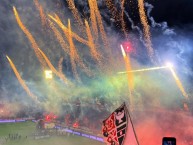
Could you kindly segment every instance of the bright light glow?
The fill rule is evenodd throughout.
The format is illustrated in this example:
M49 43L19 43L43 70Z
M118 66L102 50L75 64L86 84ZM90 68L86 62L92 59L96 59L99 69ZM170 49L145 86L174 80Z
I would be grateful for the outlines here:
M167 66L161 66L163 67L158 67L146 68L142 69L134 70L123 72L118 72L118 74L122 74L133 73L140 72L151 71L156 70L165 69L169 67Z
M125 59L126 55L125 51L122 45L120 45L123 57L124 57Z
M173 64L169 62L167 62L166 65L167 67L172 68L173 66Z
M48 79L52 79L53 78L52 73L52 71L50 70L45 70L45 78Z

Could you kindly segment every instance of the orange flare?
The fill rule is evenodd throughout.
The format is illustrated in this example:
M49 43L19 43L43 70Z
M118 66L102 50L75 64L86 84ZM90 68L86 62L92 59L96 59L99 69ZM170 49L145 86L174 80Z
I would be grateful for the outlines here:
M133 74L131 71L132 71L130 60L129 54L128 56L127 56L122 45L121 44L121 48L125 63L126 70L127 72L131 72L132 73L127 73L129 87L131 92L132 90L133 92L134 87Z
M133 105L132 107L133 104L132 93L134 89L134 84L133 73L127 73L128 84L129 90L129 99L131 107L132 109ZM127 56L122 45L121 44L121 48L125 64L126 70L128 72L130 72L132 70L131 66L130 59L129 55Z

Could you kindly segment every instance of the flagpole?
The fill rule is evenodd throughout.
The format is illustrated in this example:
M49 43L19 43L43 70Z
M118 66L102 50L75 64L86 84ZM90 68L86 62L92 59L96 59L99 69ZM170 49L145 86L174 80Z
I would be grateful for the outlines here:
M137 145L139 145L139 143L136 132L135 131L133 123L130 115L129 108L127 106L128 113L131 123L134 133L137 143Z

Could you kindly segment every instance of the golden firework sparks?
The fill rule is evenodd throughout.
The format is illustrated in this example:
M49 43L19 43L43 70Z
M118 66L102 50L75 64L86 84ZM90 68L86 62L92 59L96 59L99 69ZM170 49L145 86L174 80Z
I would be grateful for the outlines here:
M80 27L79 31L80 30L82 30L80 31L84 33L84 24L82 20L80 14L79 16L79 12L75 6L74 0L67 0L68 5L71 11L72 12L75 19L78 23L78 24Z
M40 5L38 0L34 0L34 3L39 12L41 20L42 26L46 26L46 16L44 12L43 7Z
M71 56L74 61L75 59L75 61L83 70L87 75L91 76L92 74L90 70L86 67L82 60L79 56L73 41L72 37L71 24L69 18L68 20L68 36L70 47L70 55L71 53L70 58Z
M54 26L53 22L52 22L49 20L48 20L50 28L51 28L54 33L54 34L60 45L64 51L65 52L68 54L69 54L69 48L68 50L69 47L63 38L63 37L59 30Z
M47 66L45 61L42 57L39 51L38 52L39 47L34 38L30 32L25 26L22 22L17 11L15 7L13 7L14 14L17 22L21 29L25 34L29 40L32 46L33 50L34 50L37 57L42 66L43 69L47 67L45 66Z
M143 26L145 41L146 46L148 50L148 54L152 62L154 62L153 57L154 59L154 51L152 45L151 39L150 28L148 24L147 18L145 13L144 4L144 0L138 0L138 4L140 17L141 22Z
M59 27L63 30L64 34L68 36L68 32L69 34L68 30L69 31L68 29L62 22L60 18L56 15L54 16L56 17L54 17L50 15L48 15L53 21L57 23ZM79 36L75 33L71 31L72 33L72 37L76 39L78 41L86 45L88 45L88 41L87 41Z
M99 63L101 63L100 56L100 54L98 53L94 43L93 36L92 36L90 28L88 23L85 19L86 30L88 39L89 48L90 48L91 55L94 59L95 60Z
M99 39L98 38L98 29L96 17L93 4L92 1L93 0L88 0L90 11L90 16L93 32L94 30L95 40Z
M28 95L35 101L38 102L37 97L37 96L32 93L28 87L25 82L22 78L14 64L11 59L7 56L6 56L9 62L11 67L15 74L19 82Z
M62 67L63 69L62 64L64 59L65 58L61 57L58 63L58 68L60 73L62 73Z
M125 10L124 3L125 5L125 0L121 0L121 15L120 13L121 17L120 15L121 19L121 26L126 38L129 37L126 35L128 35L126 31L126 25L124 19L124 8Z

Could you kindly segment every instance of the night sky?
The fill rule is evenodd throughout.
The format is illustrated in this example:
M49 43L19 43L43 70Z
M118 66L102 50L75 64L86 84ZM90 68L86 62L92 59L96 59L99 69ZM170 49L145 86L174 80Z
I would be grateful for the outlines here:
M155 17L157 21L167 21L170 27L171 26L175 26L177 25L182 27L183 29L183 25L187 24L191 25L193 22L193 1L189 0L149 0L149 2L153 4L155 7L155 8L152 13L154 17Z

